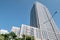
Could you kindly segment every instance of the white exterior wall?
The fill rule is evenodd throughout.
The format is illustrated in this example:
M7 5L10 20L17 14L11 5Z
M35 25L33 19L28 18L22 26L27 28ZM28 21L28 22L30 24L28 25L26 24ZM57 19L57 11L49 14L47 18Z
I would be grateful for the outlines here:
M33 26L36 27L37 24L37 28L39 28L40 29L41 38L42 38L42 40L44 40L44 39L49 39L49 40L58 40L58 36L57 36L57 33L60 31L58 29L51 15L50 14L49 10L46 8L46 6L44 6L44 5L38 2L37 2L34 4L31 12L32 15L31 15L32 16L30 20L31 20L31 23L33 23L33 25L31 24L31 26ZM35 20L34 17L35 17ZM35 22L35 25L34 25ZM34 14L34 15L33 15ZM35 16L36 16L36 17ZM32 20L33 19L33 20Z
M58 30L56 24L54 22L53 18L51 17L50 13L46 7L39 3L36 3L36 10L37 10L37 14L39 19L38 20L39 20L39 24L40 24L40 30L41 30L41 34L43 39L44 39L44 34L48 36L46 36L47 37L47 39L50 39L50 40L57 40L55 33L58 33ZM44 23L46 21L46 23ZM46 31L46 34L45 34ZM49 21L49 20L51 20ZM50 24L50 23L52 23ZM51 18L52 18L52 19ZM52 25L51 24L52 24ZM53 27L53 28L52 28Z
M0 34L8 34L9 32L7 30L1 29L0 32Z
M20 32L20 39L24 33L24 35L30 35L30 36L34 36L35 37L35 40L40 40L41 38L39 38L40 35L40 33L39 33L40 30L38 28L35 28L36 27L28 26L28 25L24 25L23 23L21 27L21 32ZM32 30L33 31L33 35L31 34L31 30L33 27L34 31ZM38 30L36 31L36 30ZM38 32L37 32L38 31ZM37 36L38 36L38 37Z
M58 40L60 40L60 31L58 34L57 32Z
M29 26L22 24L21 29L20 36L21 38L23 34L26 35L30 35L30 26Z
M18 38L20 35L19 36L20 32L20 28L15 26L12 26L12 27L11 31L14 32L17 36Z

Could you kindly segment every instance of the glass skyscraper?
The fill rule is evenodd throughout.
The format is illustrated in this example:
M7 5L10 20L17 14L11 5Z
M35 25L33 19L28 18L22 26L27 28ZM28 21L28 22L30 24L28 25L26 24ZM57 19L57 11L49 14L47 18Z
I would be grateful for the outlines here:
M34 4L31 11L30 18L30 26L36 27L40 29L40 32L41 40L47 39L45 40L59 40L58 36L56 35L60 32L59 31L51 15L50 14L50 13L47 7L42 4L38 2L34 3Z

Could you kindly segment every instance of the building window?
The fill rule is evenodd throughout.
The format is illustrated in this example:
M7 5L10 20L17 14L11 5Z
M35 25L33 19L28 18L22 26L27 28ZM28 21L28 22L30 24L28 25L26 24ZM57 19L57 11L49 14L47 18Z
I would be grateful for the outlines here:
M43 38L47 39L47 32L46 31L42 31Z
M37 38L41 38L41 35L40 30L36 29L36 36Z
M30 33L33 37L34 35L34 28L31 28Z

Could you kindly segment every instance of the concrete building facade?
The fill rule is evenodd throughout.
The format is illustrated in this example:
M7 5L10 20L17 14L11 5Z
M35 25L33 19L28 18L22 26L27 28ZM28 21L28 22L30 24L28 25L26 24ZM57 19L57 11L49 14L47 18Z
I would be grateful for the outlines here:
M40 29L41 38L42 40L45 39L54 40L58 40L58 36L56 35L60 32L59 31L51 15L47 7L42 4L38 2L36 2L33 6L31 11L30 20L30 26L32 26Z
M30 26L22 24L20 33L20 37L21 39L22 35L25 35L34 36L35 40L41 40L40 37L40 30L37 28Z
M11 32L14 32L17 36L18 38L20 35L20 27L12 26Z

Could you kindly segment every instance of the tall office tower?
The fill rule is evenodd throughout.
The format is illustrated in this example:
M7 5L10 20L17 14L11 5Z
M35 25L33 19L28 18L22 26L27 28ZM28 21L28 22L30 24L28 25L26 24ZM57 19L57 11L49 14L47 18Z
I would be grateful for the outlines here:
M52 40L58 40L58 36L57 35L59 31L51 15L50 14L49 10L46 8L47 7L42 4L38 2L36 2L33 6L31 11L30 20L30 26L36 27L40 29L41 39L42 40L46 39L49 40L47 39Z

